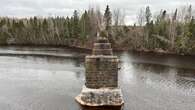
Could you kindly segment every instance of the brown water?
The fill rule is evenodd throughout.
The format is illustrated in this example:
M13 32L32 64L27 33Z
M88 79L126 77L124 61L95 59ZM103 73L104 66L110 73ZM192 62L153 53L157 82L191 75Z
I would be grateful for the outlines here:
M83 64L84 60L82 57L76 58L74 56L79 55L83 56L85 53L76 52L71 50L53 48L48 50L44 48L39 49L9 48L0 48L0 53L21 53L27 52L30 54L34 52L43 54L35 57L22 54L19 56L5 56L5 54L0 57L0 110L82 110L87 109L91 110L91 108L82 108L75 102L74 97L78 95L80 92L85 80L84 75L85 70ZM123 108L125 110L195 110L195 57L191 56L182 56L149 54L139 53L125 53L117 53L121 61L120 65L121 69L119 72L119 82L124 96L125 104ZM52 54L57 53L52 57L44 56L44 52L46 54ZM62 55L70 56L68 57L62 57ZM58 53L60 57L57 57ZM71 58L72 55L74 58Z

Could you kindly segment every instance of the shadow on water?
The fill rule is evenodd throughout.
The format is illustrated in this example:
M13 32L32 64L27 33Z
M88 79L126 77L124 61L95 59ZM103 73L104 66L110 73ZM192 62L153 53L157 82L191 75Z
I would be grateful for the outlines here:
M115 107L117 106L114 107L110 106L96 107L90 107L84 106L80 106L81 110L123 110L123 106L121 107Z

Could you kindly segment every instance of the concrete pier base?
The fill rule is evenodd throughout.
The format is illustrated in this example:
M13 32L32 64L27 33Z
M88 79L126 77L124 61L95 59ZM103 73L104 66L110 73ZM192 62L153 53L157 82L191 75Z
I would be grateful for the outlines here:
M89 106L93 107L104 106L122 106L124 103L123 96L122 98L122 93L120 88L104 88L94 89L88 88L85 86L83 86L83 88L80 94L75 98L77 102L83 106Z

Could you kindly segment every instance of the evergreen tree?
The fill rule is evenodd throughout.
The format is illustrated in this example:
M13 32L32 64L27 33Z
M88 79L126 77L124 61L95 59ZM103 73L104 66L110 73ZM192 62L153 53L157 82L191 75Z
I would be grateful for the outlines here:
M86 38L89 34L90 30L90 21L89 16L86 10L83 15L82 14L80 22L81 30L81 36L82 38Z
M187 12L185 16L185 22L189 23L192 17L192 5L189 5L188 10L187 8Z
M69 38L70 37L69 28L69 17L66 17L64 24L64 36L65 38Z
M112 16L109 6L107 5L104 15L104 20L105 30L109 33L107 34L111 34L111 30L112 20Z
M152 31L150 24L152 15L150 9L149 5L148 7L147 5L145 12L146 23L145 30L145 42L146 40L145 46L146 48L150 48L150 43L149 40L151 36L152 38L151 34L152 36L151 29Z
M173 16L172 21L176 21L177 19L178 10L176 9Z
M162 15L161 19L164 20L165 20L167 12L166 11L165 9L162 14Z
M190 36L194 38L195 40L195 20L193 16L190 22L189 27Z
M80 36L80 31L79 22L79 18L77 10L75 10L73 16L73 35L75 38L79 38Z

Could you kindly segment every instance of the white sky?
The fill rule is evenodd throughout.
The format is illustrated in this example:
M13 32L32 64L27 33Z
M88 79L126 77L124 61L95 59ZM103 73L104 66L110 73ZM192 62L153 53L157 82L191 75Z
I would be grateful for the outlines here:
M112 10L118 8L124 10L125 10L126 16L125 20L127 24L132 24L136 22L136 15L140 8L141 8L145 7L149 5L153 13L161 10L162 9L166 9L170 12L174 11L177 8L182 6L191 4L195 9L195 0L0 0L0 16L22 17L37 16L49 16L53 15L60 16L68 16L72 15L72 14L75 9L80 11L80 12L86 9L86 10L91 6L99 6L103 12L107 4L109 4Z

